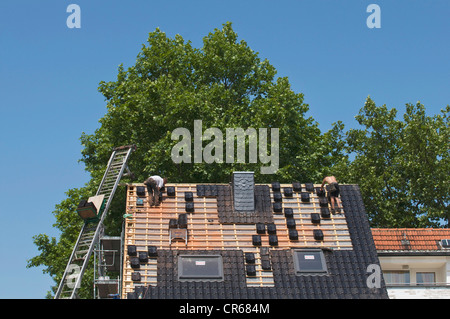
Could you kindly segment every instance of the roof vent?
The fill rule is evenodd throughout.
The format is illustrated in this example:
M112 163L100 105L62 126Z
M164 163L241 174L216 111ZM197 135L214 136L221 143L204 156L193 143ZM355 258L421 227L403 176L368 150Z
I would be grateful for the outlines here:
M254 172L233 172L233 187L234 203L234 207L236 211L247 212L253 212L255 208L255 197L254 176Z
M410 242L408 238L407 239L407 235L406 232L403 232L403 239L401 239L401 244L402 244L404 249L407 250L411 249Z

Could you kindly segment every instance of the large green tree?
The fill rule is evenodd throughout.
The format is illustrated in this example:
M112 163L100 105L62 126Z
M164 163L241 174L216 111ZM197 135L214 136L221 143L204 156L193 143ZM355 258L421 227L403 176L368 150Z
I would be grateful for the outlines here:
M35 236L35 242L42 254L29 260L28 267L41 266L54 278L58 284L82 223L75 211L79 201L94 193L100 182L113 147L131 144L138 146L129 163L137 181L143 181L151 174L157 174L167 177L170 182L228 182L234 170L254 170L256 182L285 181L320 181L325 168L331 166L334 160L333 147L329 144L332 134L322 135L315 120L305 115L309 107L303 102L303 94L294 92L287 77L276 77L276 69L266 60L261 60L258 53L252 50L245 41L239 39L230 22L220 29L216 29L203 38L203 48L195 48L178 34L172 39L159 29L150 33L147 42L139 53L135 65L125 69L121 64L115 81L100 83L99 90L105 97L107 109L105 116L100 119L100 127L92 134L83 134L80 139L83 146L82 161L92 177L86 187L67 191L67 199L58 205L53 213L57 221L54 226L62 232L59 240L42 234ZM279 168L276 173L268 175L261 174L260 167L269 165L259 160L250 164L248 147L244 163L223 161L218 163L174 163L170 150L180 141L172 139L172 132L178 128L184 128L193 133L195 120L202 120L203 129L217 128L225 134L228 128L264 128L269 130L267 148L270 153L275 143L271 143L271 128L279 128ZM123 186L117 192L105 224L109 233L115 234L119 232L125 207L125 192ZM89 279L81 291L81 296L90 297ZM210 141L206 139L201 146L207 146Z
M171 182L217 182L227 180L233 170L254 170L258 181L268 179L260 174L261 163L226 163L174 163L170 152L177 141L172 141L171 134L177 128L186 128L193 134L195 120L201 120L204 130L208 128L218 128L225 134L227 128L279 128L279 152L280 168L273 178L288 180L295 178L309 180L317 178L322 157L314 153L321 141L321 133L313 119L305 116L309 106L303 102L303 94L293 92L286 77L276 77L276 69L266 60L262 60L243 40L239 41L229 22L221 30L217 29L203 39L203 48L195 49L179 35L172 39L158 29L149 35L148 44L143 46L135 65L126 70L120 65L116 81L100 83L99 91L106 97L108 112L100 121L101 126L94 134L82 136L83 160L88 170L96 177L101 175L103 167L109 156L111 148L117 145L133 143L137 145L131 165L141 181L149 174L157 173L168 177ZM207 145L209 141L204 141L203 146ZM269 151L271 146L269 138Z
M335 147L342 150L340 160L333 163L335 172L343 182L359 184L372 227L442 227L448 225L450 214L449 206L450 198L450 150L449 105L440 114L427 117L425 107L421 103L407 104L402 119L396 108L389 109L386 105L379 106L369 97L363 107L355 118L362 128L352 129L344 133L343 123L338 123L329 133L336 139Z

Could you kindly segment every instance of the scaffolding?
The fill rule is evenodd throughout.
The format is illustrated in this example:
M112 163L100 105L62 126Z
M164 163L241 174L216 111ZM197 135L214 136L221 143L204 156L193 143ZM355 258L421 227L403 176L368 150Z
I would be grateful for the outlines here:
M121 236L102 236L99 241L94 252L94 299L115 299L119 298L121 289L122 267L122 261L123 241Z

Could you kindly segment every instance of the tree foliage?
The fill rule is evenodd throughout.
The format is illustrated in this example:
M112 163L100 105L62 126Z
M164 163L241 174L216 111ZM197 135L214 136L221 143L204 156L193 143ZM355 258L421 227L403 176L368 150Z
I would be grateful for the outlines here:
M353 156L353 160L344 160L336 164L335 168L343 182L359 184L363 195L364 201L372 226L377 227L441 227L448 224L450 213L448 205L450 200L450 181L449 176L450 168L449 155L450 149L449 106L442 110L441 115L427 116L425 108L421 103L406 105L403 119L399 119L396 108L388 109L386 105L376 106L374 101L369 97L363 107L355 118L363 128L350 130L344 134L342 126L334 128L344 153Z
M262 60L243 40L239 41L229 22L205 37L202 49L195 49L179 35L172 39L158 29L148 36L148 45L143 46L135 65L126 70L120 65L116 81L100 83L99 91L106 97L108 112L100 121L102 126L92 135L83 134L81 141L84 146L83 159L89 172L100 174L113 146L132 143L138 145L131 164L139 179L143 180L148 174L161 174L173 182L218 182L228 180L232 171L242 169L255 171L257 181L265 178L259 174L260 163L213 163L174 163L170 152L177 141L171 140L171 134L175 128L186 128L193 133L195 120L202 120L203 128L217 128L224 132L228 128L280 128L280 169L274 178L290 181L293 177L308 180L318 177L317 161L322 161L322 155L314 153L317 145L321 144L321 133L313 119L305 116L309 106L303 102L303 94L292 92L288 79L284 77L275 78L276 70L267 60ZM209 142L204 140L203 147Z

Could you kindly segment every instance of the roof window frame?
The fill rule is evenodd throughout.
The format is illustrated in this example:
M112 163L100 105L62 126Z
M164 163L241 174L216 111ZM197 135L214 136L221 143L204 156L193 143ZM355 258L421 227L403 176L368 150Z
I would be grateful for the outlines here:
M221 255L213 254L209 254L201 255L197 254L193 255L187 254L178 255L177 261L178 265L178 275L177 277L179 281L224 281L224 271L223 258ZM217 274L210 275L186 273L187 265L183 263L183 259L198 259L195 263L199 262L199 266L206 265L207 260L217 260Z
M295 276L313 275L327 275L328 271L327 262L324 254L322 249L318 248L299 248L297 249L293 249L292 253L294 264ZM300 255L310 258L310 260L315 260L318 256L320 263L320 268L310 269L311 268L305 269L304 267L299 259Z

